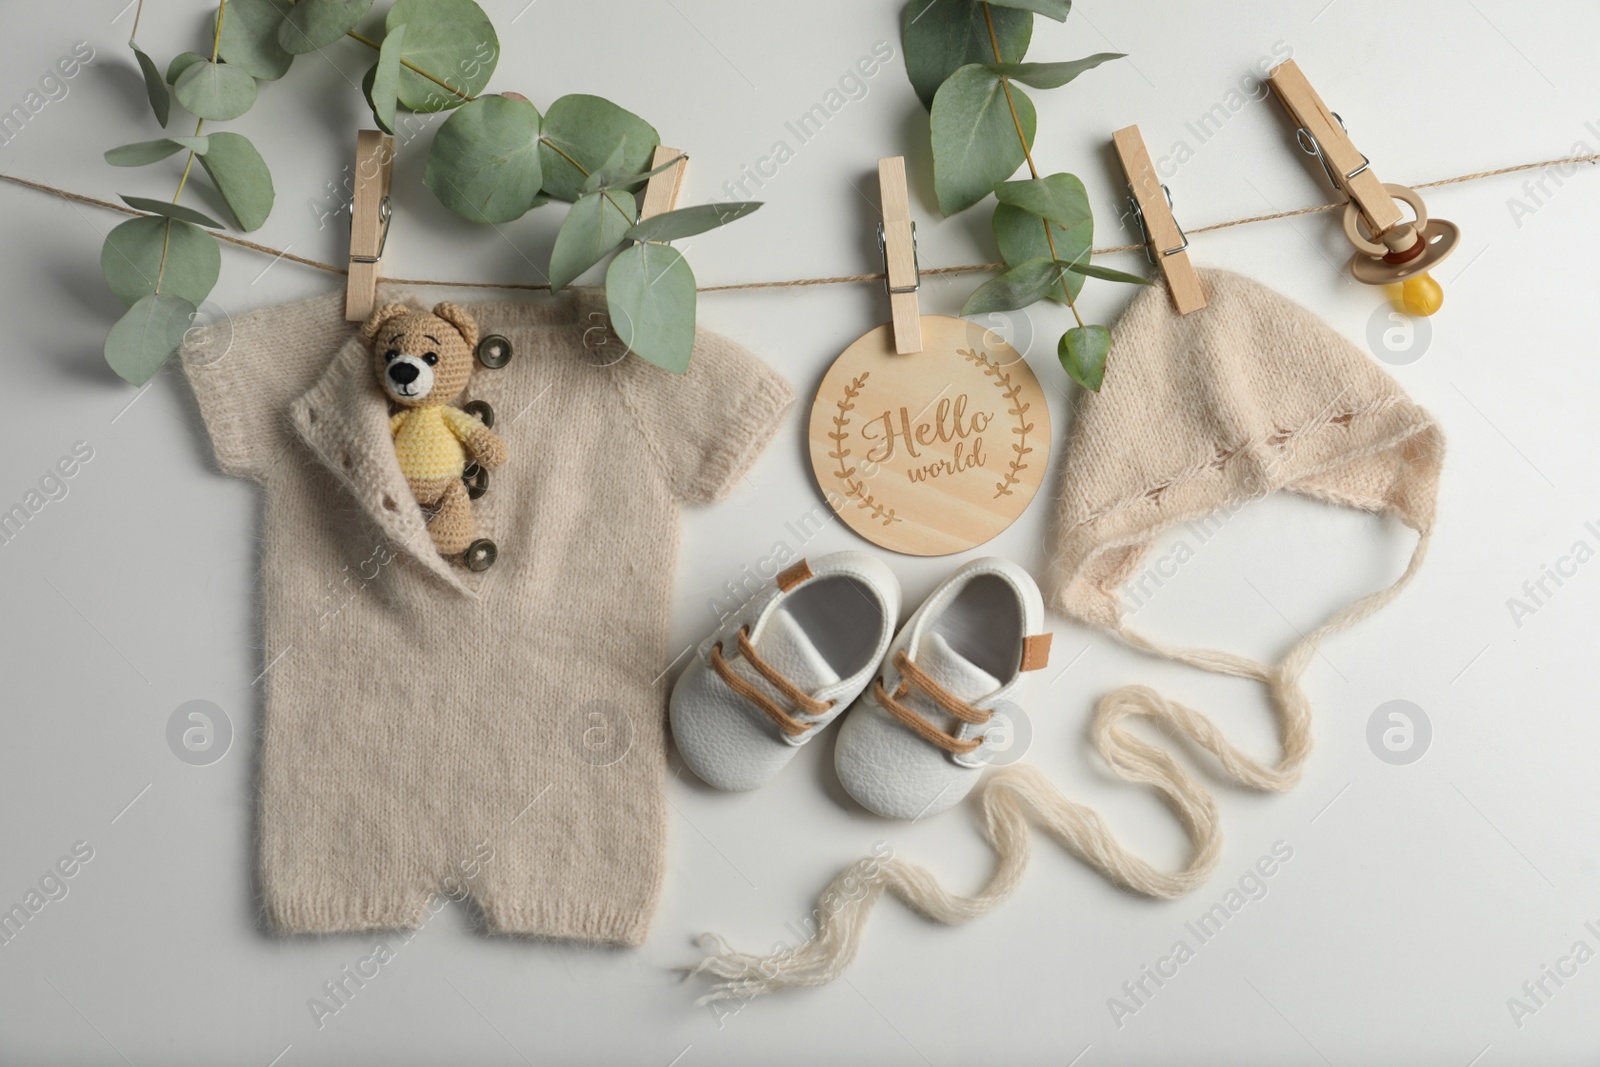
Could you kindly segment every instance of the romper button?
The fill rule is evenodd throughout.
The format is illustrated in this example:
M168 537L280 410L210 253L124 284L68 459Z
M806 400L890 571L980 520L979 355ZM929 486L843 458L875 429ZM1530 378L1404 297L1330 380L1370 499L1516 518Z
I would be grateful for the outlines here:
M504 367L512 358L512 346L506 337L496 334L491 334L483 337L476 348L477 359L486 367L496 369Z
M485 427L492 428L495 421L495 414L493 408L488 402L481 400L472 400L462 406L462 411L479 419Z
M485 571L493 565L497 558L498 552L497 547L491 539L481 538L471 542L464 552L464 562L468 569L475 572Z
M489 475L487 470L475 461L465 465L462 476L469 499L477 499L486 494L489 486Z

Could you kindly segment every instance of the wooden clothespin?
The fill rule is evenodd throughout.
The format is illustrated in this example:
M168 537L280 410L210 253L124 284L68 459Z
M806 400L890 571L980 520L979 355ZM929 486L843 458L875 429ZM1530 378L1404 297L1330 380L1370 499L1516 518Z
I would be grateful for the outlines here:
M886 286L890 300L896 352L900 354L916 353L923 350L920 313L917 293L920 288L920 267L917 254L915 224L910 217L910 204L903 157L889 157L878 160L882 219L878 229L878 239L885 266Z
M1414 314L1431 315L1443 302L1442 290L1427 271L1448 256L1459 242L1459 228L1444 219L1430 219L1421 196L1409 187L1380 181L1367 158L1350 140L1342 119L1328 108L1293 60L1287 60L1269 74L1268 81L1297 125L1295 137L1302 151L1318 160L1331 183L1347 200L1343 221L1344 232L1357 251L1349 266L1356 280L1372 285L1402 284L1404 306ZM1398 201L1411 205L1416 218L1405 222Z
M1287 60L1269 73L1269 82L1299 127L1295 136L1305 152L1317 158L1336 188L1355 205L1374 234L1385 232L1400 222L1401 214L1393 198L1370 167L1367 157L1357 149L1347 134L1342 120L1327 107L1293 60Z
M352 207L346 301L346 320L365 321L374 309L381 260L390 227L391 215L390 191L394 157L394 137L376 130L358 131Z
M1167 282L1174 305L1181 316L1206 307L1206 300L1198 275L1187 254L1188 240L1172 213L1170 192L1160 181L1138 128L1134 125L1116 131L1113 135L1114 148L1128 179L1130 207L1144 241L1147 259L1159 266Z
M686 154L677 149L659 145L655 148L649 169L661 166L675 158L679 159L677 164L651 177L646 184L639 215L640 221L674 209L681 193L689 160Z

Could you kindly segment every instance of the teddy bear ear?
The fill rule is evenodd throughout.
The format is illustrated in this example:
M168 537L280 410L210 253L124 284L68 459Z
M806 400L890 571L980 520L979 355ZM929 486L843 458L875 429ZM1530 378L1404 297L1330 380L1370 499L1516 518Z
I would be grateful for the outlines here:
M366 342L370 343L386 323L409 313L410 309L403 304L391 303L380 307L372 314L364 324L361 331L361 335Z
M460 305L449 302L442 302L434 308L433 314L451 324L461 333L469 348L476 348L479 338L478 326L470 314Z

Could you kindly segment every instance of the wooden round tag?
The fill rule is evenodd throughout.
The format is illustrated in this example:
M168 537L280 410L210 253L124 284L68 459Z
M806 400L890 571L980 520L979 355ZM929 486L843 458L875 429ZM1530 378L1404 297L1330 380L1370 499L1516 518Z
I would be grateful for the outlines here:
M815 476L832 509L856 532L884 548L911 555L932 556L959 552L984 543L1006 529L1030 505L1044 476L1051 438L1050 417L1042 390L1030 367L1013 348L975 322L946 316L922 317L923 350L917 354L897 355L889 323L870 331L848 347L825 374L814 400L810 425L810 453Z

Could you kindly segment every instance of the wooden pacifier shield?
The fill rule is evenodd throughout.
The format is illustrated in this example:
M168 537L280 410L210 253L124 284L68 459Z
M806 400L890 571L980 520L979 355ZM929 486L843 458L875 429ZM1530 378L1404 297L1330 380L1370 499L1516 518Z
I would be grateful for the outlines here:
M933 556L959 552L987 542L1011 525L1032 501L1043 479L1051 437L1050 415L1040 386L1030 367L1012 347L976 323L946 316L922 317L923 351L903 356L895 352L892 325L884 324L850 344L824 376L813 403L810 427L810 453L815 476L829 504L856 533L885 548L910 555Z

